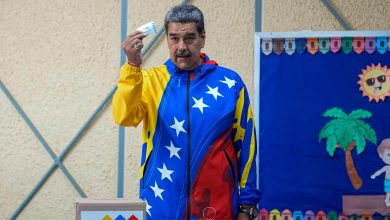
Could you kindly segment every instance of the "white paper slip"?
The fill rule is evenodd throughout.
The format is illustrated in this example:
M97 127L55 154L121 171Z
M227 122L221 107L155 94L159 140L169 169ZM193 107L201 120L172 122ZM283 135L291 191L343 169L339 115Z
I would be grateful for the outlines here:
M136 30L144 32L147 35L156 34L157 32L157 27L155 23L156 22L150 22L148 23L143 25L136 29Z

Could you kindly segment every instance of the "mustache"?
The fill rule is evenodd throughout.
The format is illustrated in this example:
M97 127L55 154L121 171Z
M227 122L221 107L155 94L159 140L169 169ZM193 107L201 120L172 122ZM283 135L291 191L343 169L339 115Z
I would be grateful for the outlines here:
M184 51L180 52L177 52L176 55L178 57L190 57L191 56L191 52L189 51Z

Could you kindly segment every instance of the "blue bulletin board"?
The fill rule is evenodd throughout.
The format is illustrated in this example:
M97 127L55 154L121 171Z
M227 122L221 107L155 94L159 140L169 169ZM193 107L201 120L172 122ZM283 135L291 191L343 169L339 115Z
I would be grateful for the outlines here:
M283 33L255 33L255 115L257 123L259 188L262 193L260 203L261 215L284 217L285 214L291 218L312 216L344 216L359 215L382 216L390 214L390 45L390 31L350 31L346 32L305 32Z

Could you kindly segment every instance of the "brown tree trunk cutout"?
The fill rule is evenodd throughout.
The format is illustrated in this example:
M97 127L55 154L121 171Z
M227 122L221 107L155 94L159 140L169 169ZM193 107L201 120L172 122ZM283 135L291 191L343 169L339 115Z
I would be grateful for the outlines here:
M361 178L357 172L355 167L351 153L355 146L355 141L351 141L349 144L345 154L345 160L347 173L351 182L355 190L362 188L363 182Z

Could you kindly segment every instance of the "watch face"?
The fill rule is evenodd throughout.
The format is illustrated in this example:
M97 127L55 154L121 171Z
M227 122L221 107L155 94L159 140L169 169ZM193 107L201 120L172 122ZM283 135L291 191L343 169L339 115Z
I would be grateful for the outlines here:
M252 207L248 208L241 207L241 212L242 212L248 215L253 219L255 219L258 215L258 211L256 207Z
M258 212L257 208L251 208L252 210L252 214L253 218L256 218L258 216Z

